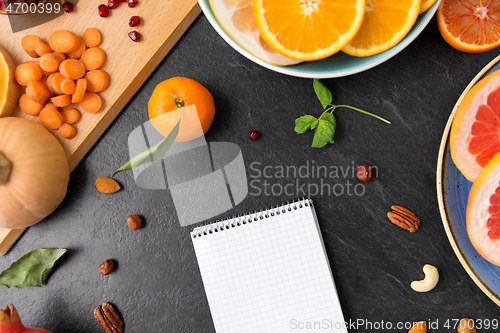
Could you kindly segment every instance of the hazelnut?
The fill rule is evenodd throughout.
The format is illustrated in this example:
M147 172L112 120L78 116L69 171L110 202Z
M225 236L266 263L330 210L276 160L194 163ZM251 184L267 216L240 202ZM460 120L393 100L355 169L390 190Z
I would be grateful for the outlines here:
M464 318L462 318L457 328L458 333L475 333L476 331L475 325L473 320L472 319Z
M115 267L115 263L111 260L109 259L105 261L99 266L99 271L101 275L108 275L113 271Z
M364 182L368 182L372 179L373 175L372 167L370 165L366 164L363 164L359 166L357 170L357 176L359 180Z
M132 215L127 217L127 223L130 229L135 230L136 230L142 227L142 220L140 216L136 215Z

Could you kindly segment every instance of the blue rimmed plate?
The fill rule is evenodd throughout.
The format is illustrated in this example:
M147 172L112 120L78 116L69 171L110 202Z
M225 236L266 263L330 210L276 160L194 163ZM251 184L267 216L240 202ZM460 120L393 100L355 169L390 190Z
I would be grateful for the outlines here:
M469 239L466 227L466 210L468 197L472 183L465 178L455 165L451 157L450 151L449 136L453 119L457 109L467 92L481 79L496 70L500 69L500 55L479 72L475 78L471 81L458 100L448 120L442 139L438 158L437 173L437 192L440 211L444 227L452 247L459 260L469 275L485 294L491 298L496 304L500 306L500 267L494 265L485 260L475 249Z

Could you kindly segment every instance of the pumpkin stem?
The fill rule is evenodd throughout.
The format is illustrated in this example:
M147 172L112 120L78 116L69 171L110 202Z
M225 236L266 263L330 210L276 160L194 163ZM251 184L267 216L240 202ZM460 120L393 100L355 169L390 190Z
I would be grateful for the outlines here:
M0 151L0 185L2 185L6 183L8 179L11 172L11 163Z

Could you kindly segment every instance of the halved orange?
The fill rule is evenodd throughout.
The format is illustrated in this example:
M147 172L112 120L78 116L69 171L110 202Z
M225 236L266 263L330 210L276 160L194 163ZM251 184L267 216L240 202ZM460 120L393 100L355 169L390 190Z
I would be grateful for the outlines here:
M472 244L476 249L485 259L494 264L500 266L500 153L494 156L486 165L474 183L470 192L468 201L466 218L467 224L467 231Z
M367 0L365 11L365 15L362 26L355 37L341 51L353 56L365 57L377 54L387 50L395 45L406 36L414 24L418 16L421 2L420 0Z
M450 145L451 155L456 166L469 181L474 181L478 176L484 167L494 155L500 151L500 70L497 70L479 81L476 85L470 89L461 102L455 114L450 133Z
M269 63L277 65L291 65L299 63L301 61L289 58L277 52L266 44L267 43L263 40L255 22L252 6L252 0L210 0L210 5L217 20L229 36L249 52L258 58Z
M274 49L287 57L299 60L315 60L325 58L337 52L353 38L360 28L364 16L365 0L253 0L253 6L255 21L266 43Z
M444 39L453 47L461 51L473 53L485 52L500 46L500 1L496 0L442 0L437 11L437 20L439 29Z
M419 14L421 14L426 11L434 4L436 0L421 0L421 6L420 4Z
M11 116L17 106L20 95L21 89L19 85L16 81L14 77L15 69L15 64L7 50L0 46L0 117L6 117Z

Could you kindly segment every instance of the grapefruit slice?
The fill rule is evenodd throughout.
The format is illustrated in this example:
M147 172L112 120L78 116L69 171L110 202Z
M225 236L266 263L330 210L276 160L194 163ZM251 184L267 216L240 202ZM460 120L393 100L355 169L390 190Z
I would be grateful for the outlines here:
M436 0L421 0L421 6L420 4L419 14L421 14L426 11L434 4Z
M500 266L500 153L494 156L486 165L472 186L469 196L466 217L468 235L473 245L480 254L487 260L495 265Z
M453 47L461 51L473 53L485 52L500 46L500 1L496 0L491 0L487 1L481 0L442 0L438 8L436 15L439 29L444 39Z
M366 0L365 16L362 25L355 37L341 51L353 56L365 57L377 54L387 50L395 45L404 38L411 29L415 22L419 13L421 2L420 0L409 0L405 1L397 0Z
M20 87L14 78L15 66L13 61L9 53L0 45L0 117L6 117L11 116L17 106L21 91Z
M464 97L457 110L454 117L450 134L450 147L452 159L457 167L468 180L474 182L483 168L496 153L500 151L500 71L497 70L481 80L473 87L469 91Z
M228 35L245 49L258 58L271 64L278 65L291 65L299 63L299 61L285 57L268 46L261 36L254 19L252 5L252 0L210 0L210 4L216 18Z
M341 50L357 33L362 23L365 10L366 0L290 0L286 1L266 0L253 0L254 17L258 28L267 44L280 53L294 59L307 61L325 58Z

